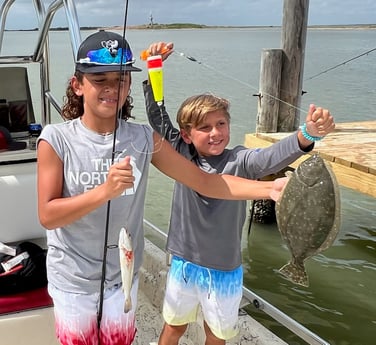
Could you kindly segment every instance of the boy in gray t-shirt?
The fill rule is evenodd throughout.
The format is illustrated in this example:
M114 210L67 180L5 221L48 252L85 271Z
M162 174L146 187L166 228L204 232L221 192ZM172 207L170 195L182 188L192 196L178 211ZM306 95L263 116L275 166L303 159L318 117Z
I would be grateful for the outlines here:
M203 310L207 340L211 344L222 344L237 334L238 310L242 295L243 275L241 263L241 234L246 215L246 201L233 201L208 198L177 182L175 182L167 245L167 249L173 256L167 284L163 310L163 315L166 322L159 340L159 344L177 344L189 323L195 321L198 305ZM180 129L174 128L164 106L160 106L154 101L152 87L144 81L144 92L148 117L152 127L169 141L175 149L206 172L235 175L251 179L258 179L270 174L278 172L312 149L314 145L313 139L317 140L334 130L334 123L329 111L311 105L303 128L286 138L268 148L252 150L239 145L232 149L226 148L230 139L230 117L228 100L209 94L203 94L190 97L183 102L178 111L177 119ZM166 58L172 52L172 44L165 45L161 42L148 47L152 55L168 51L163 57Z

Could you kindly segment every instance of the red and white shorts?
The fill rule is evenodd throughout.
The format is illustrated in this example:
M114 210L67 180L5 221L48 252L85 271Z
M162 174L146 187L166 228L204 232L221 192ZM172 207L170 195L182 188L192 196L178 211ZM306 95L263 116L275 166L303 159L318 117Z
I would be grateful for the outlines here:
M68 293L60 290L50 284L48 289L54 303L55 323L56 333L57 337L62 345L131 345L136 335L135 318L135 314L137 303L138 277L133 282L131 293L132 309L128 313L124 313L124 294L120 285L104 290L103 311L100 326L98 329L97 315L99 304L100 294L98 293L88 295L82 294Z

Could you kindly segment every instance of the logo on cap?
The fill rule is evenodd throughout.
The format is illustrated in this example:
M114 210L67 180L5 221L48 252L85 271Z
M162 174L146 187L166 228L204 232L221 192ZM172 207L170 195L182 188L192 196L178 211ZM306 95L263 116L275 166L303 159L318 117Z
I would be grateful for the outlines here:
M110 40L106 41L102 41L101 43L102 47L106 48L110 53L114 58L117 54L117 49L119 45L118 41L116 40Z

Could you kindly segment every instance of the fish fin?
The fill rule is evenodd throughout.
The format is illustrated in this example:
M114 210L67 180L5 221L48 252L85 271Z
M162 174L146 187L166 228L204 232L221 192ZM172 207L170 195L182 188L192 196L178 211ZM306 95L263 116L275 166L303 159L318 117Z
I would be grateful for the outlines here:
M307 274L304 265L298 265L291 262L282 267L279 271L280 273L293 282L297 284L301 285L308 288L309 284L308 276Z
M290 178L293 174L293 172L291 171L286 171L285 174L286 177Z
M132 308L132 303L130 295L125 301L124 306L124 313L128 313Z

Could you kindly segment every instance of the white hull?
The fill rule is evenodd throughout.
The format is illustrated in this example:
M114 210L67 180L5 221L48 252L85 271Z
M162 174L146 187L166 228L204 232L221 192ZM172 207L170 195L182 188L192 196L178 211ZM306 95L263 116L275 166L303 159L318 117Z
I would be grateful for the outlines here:
M36 310L0 316L0 321L1 343L5 345L7 344L32 345L55 345L59 344L54 333L54 323L53 308L45 308Z
M36 162L5 165L0 166L0 192L1 198L0 217L1 221L0 242L14 242L29 239L39 238L45 236L45 230L41 226L38 219L37 206L36 183Z
M139 278L140 284L137 315L137 333L134 345L146 345L157 341L163 325L161 310L168 267L166 265L165 253L146 239L144 263L141 269ZM21 345L59 345L54 333L54 321L53 308L51 307L0 316L0 326L1 344L8 345L14 344ZM239 320L240 330L239 335L226 344L233 345L288 345L248 315L242 315ZM193 345L204 344L204 334L201 315L199 315L199 322L191 325L185 335L181 340L180 344Z

